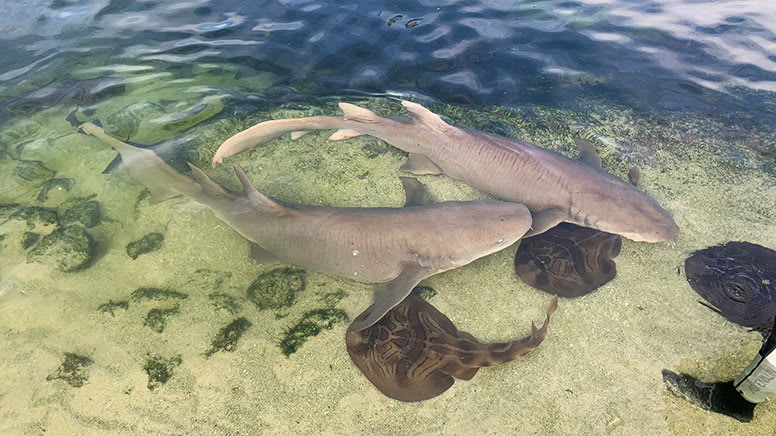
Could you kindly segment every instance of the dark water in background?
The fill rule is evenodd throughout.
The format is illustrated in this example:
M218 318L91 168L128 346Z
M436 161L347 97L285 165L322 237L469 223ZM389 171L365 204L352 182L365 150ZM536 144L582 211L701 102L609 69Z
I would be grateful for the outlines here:
M776 106L776 2L731 0L709 1L617 1L595 0L569 1L379 1L339 2L312 0L239 1L29 0L5 4L0 20L0 121L8 117L8 102L16 113L25 109L16 99L34 89L68 80L71 72L85 69L107 75L125 70L150 77L161 72L173 72L171 79L190 77L193 63L216 63L237 65L243 78L269 71L277 77L270 89L213 86L208 92L230 94L232 102L293 100L302 96L356 93L418 94L445 102L509 105L533 102L562 106L582 95L593 94L639 109L697 111L719 114L737 114L771 124ZM99 85L79 100L90 103L112 85Z

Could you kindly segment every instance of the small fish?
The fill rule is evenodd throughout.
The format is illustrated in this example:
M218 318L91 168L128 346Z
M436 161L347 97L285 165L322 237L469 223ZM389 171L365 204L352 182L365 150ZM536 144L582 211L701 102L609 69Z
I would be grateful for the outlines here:
M353 362L374 386L387 396L402 401L421 401L437 396L451 387L455 379L470 380L481 367L494 366L512 361L532 351L539 346L546 336L551 315L557 308L558 300L557 296L551 300L543 326L539 329L532 323L530 336L507 343L482 344L469 333L459 331L447 317L413 292L400 304L390 311L374 325L365 330L359 330L351 326L346 333L346 346ZM370 315L371 306L354 321L354 327Z
M338 104L344 113L343 117L323 116L265 121L235 135L224 142L213 157L213 166L223 163L223 159L259 145L290 131L294 139L311 130L338 129L329 139L341 140L363 135L372 135L410 154L409 159L400 170L417 175L445 174L504 200L522 203L531 210L533 218L532 230L525 237L537 235L564 221L623 236L635 241L660 242L674 240L679 229L666 210L648 195L628 183L601 170L600 159L589 144L582 140L581 161L568 158L525 141L455 127L448 124L438 115L416 103L403 100L402 104L412 118L383 118L367 109L346 103Z
M193 178L177 172L150 150L129 145L106 134L96 125L88 123L79 127L83 132L98 138L115 148L132 175L149 189L152 201L157 202L181 194L212 209L216 216L254 244L253 255L267 263L280 261L363 282L376 284L374 309L354 326L357 331L369 327L404 299L420 281L435 274L465 265L477 259L510 246L524 235L531 225L530 211L521 204L490 200L462 202L448 202L404 208L343 208L282 204L259 192L237 164L234 169L244 191L239 194L229 192L214 182L200 169L190 164Z

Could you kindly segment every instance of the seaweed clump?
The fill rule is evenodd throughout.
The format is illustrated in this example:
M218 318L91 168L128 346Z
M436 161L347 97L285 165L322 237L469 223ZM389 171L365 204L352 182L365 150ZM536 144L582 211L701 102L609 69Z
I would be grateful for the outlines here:
M241 317L236 319L220 330L212 342L209 350L205 352L205 356L209 357L216 352L222 350L231 352L235 349L237 342L247 329L252 326L252 323L245 318Z
M114 302L110 299L108 303L104 303L98 306L98 310L105 313L110 313L111 316L115 316L115 311L120 309L126 311L129 307L128 301L120 301Z
M331 308L312 310L306 313L298 323L286 331L284 337L279 344L282 351L285 356L289 356L298 350L301 346L309 337L318 335L321 331L331 329L337 322L346 322L350 319L345 312L339 309Z
M129 257L130 257L134 260L141 255L149 253L158 250L161 246L164 240L164 235L156 232L152 232L138 240L130 243L126 246L126 251Z
M150 356L145 363L144 368L149 378L147 386L149 390L153 391L155 389L160 387L168 381L172 377L174 369L182 363L182 359L180 355L173 356L169 359L165 359L158 355L156 356Z
M187 299L189 295L175 291L157 288L139 288L131 293L130 298L135 301L146 300L155 300L157 301L171 299Z
M86 228L90 228L95 226L101 222L101 209L99 203L93 200L88 200L71 207L63 213L59 221L61 225L66 226L72 224L78 223L82 225Z
M28 261L33 261L53 266L57 269L64 272L73 272L86 268L91 263L95 250L95 242L89 233L81 226L75 225L67 227L60 228L45 237L29 252L27 257Z
M63 380L73 387L81 387L88 378L85 368L92 364L93 360L87 357L73 353L65 352L65 359L55 372L47 376L45 380L49 381L59 379Z
M216 310L225 310L232 314L236 314L241 308L240 304L235 297L225 293L219 292L215 292L208 295L208 297Z
M294 302L296 293L305 289L306 285L306 271L295 268L279 268L262 274L248 287L247 296L260 310L267 309L277 309L285 307L290 307Z
M166 323L168 318L179 313L179 306L173 306L175 307L165 309L157 308L150 310L146 316L144 323L145 326L148 326L157 333L162 333L166 327Z

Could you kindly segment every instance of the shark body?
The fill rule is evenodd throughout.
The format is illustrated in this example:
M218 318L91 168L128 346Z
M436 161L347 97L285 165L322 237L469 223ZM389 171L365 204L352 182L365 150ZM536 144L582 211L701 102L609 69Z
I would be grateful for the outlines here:
M449 202L405 208L340 208L282 204L260 193L238 165L233 167L244 189L240 194L230 192L211 180L202 170L190 164L193 178L177 172L150 150L129 145L106 134L95 124L83 124L81 130L106 142L119 152L130 173L151 191L153 201L159 201L181 194L208 207L222 220L258 247L265 260L276 260L367 283L376 283L375 308L370 315L356 326L357 331L369 327L405 298L420 281L432 275L467 264L479 258L510 246L524 235L531 225L531 214L524 205L500 201Z
M362 135L374 136L408 153L410 158L401 170L417 175L445 174L504 200L521 203L529 208L533 217L533 225L526 238L541 233L561 222L569 222L624 236L635 241L662 242L674 239L679 229L669 214L656 201L636 187L600 170L600 159L591 147L584 147L578 161L522 140L510 139L492 134L459 128L449 125L437 115L416 103L403 101L403 105L412 118L384 118L366 109L347 103L340 103L344 117L323 116L265 121L233 136L223 143L214 156L213 166L222 163L223 159L254 147L288 132L296 139L308 131L320 129L338 129L329 139L340 140Z

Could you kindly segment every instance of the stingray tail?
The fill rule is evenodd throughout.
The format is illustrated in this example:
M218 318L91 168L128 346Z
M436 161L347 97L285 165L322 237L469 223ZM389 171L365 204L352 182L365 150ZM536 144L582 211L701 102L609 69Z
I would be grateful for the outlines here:
M491 366L505 363L518 358L536 349L545 339L547 334L551 316L557 309L558 305L558 297L554 296L549 305L546 313L546 317L543 326L537 329L533 321L531 327L532 331L530 336L522 339L503 344L493 344L488 347L490 352L480 366Z

